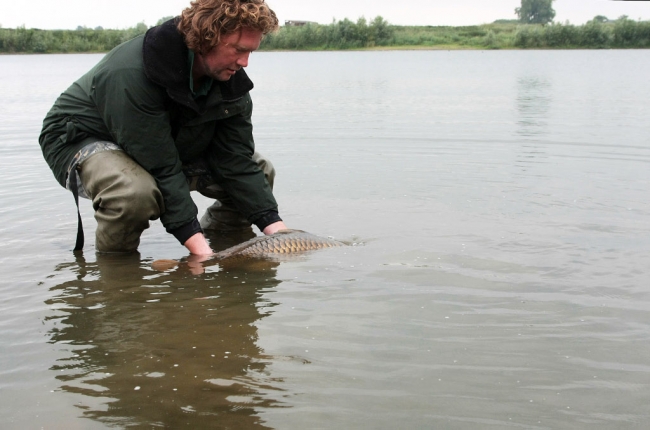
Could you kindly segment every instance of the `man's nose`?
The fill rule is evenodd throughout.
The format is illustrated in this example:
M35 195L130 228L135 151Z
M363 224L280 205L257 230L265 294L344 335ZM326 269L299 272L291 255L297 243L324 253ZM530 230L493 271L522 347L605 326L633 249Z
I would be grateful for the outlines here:
M237 61L237 64L242 67L247 67L250 53L245 53L240 56Z

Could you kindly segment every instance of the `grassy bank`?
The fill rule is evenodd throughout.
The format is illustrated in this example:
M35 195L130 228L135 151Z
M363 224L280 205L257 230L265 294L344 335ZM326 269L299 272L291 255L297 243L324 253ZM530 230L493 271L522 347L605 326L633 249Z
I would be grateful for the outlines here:
M365 49L573 49L650 48L650 21L634 21L623 17L613 22L603 23L595 21L579 26L569 24L533 25L522 25L510 22L458 27L436 26L393 26L378 16L370 22L362 18L354 22L347 19L326 25L312 24L301 26L286 26L264 39L260 50L332 50ZM121 43L145 32L147 28L143 23L125 30L84 29L74 30L0 29L0 53L54 53L77 52L106 52Z

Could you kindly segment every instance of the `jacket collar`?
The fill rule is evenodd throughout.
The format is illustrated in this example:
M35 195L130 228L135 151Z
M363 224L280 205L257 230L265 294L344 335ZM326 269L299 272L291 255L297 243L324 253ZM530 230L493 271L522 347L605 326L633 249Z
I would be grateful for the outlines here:
M145 74L153 82L164 87L171 98L177 102L187 106L198 112L203 111L194 100L189 87L190 71L187 60L188 56L188 49L182 36L176 28L179 18L177 17L164 23L159 26L153 27L146 32L143 45L143 59ZM210 92L220 91L222 101L233 101L242 97L253 88L253 84L243 69L241 69L227 81L215 81Z

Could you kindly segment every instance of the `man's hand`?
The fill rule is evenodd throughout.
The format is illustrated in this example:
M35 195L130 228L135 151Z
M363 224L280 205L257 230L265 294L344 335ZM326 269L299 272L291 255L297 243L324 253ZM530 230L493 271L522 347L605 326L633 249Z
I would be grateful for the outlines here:
M280 221L273 223L264 228L263 233L266 235L271 235L281 230L286 230L287 228L283 221Z
M208 256L213 254L214 252L210 247L203 233L196 233L187 240L184 245L189 251L192 255L201 256Z
M202 263L210 258L210 256L215 253L210 247L203 233L196 233L187 240L184 245L190 252L191 254L188 259L188 266L192 274L199 275L205 272L205 270Z

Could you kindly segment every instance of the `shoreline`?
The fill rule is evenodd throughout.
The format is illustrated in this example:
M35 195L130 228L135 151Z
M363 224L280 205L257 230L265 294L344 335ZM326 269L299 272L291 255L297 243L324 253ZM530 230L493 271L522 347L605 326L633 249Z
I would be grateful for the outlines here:
M578 46L574 47L556 48L541 47L529 48L520 48L515 46L499 47L494 47L458 45L401 45L397 46L373 46L362 48L336 49L317 48L309 49L260 49L255 51L259 53L264 52L355 52L378 51L615 51L648 50L649 48L587 48ZM107 54L109 51L49 52L0 52L0 56L7 55L37 55L90 54Z
M255 52L261 53L282 52L364 52L373 51L377 52L386 51L576 51L580 50L599 51L610 51L619 50L623 51L634 50L650 50L650 48L587 48L583 47L565 48L553 48L543 47L529 48L507 47L498 47L494 48L456 45L434 45L430 46L416 45L407 45L403 46L385 46L358 48L342 49L261 49ZM105 54L110 51L85 51L81 52L0 52L0 56L23 55L75 55L98 54Z

